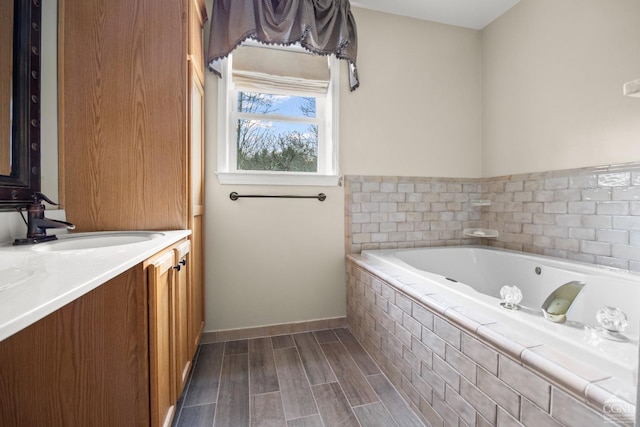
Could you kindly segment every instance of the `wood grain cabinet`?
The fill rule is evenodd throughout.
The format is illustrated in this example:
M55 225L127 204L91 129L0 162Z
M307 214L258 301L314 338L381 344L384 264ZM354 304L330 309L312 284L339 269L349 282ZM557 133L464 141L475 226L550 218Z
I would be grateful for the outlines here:
M173 249L175 263L174 267L175 283L174 291L175 299L174 303L175 309L175 314L174 318L175 330L176 365L174 385L176 397L179 398L185 387L190 371L196 348L192 347L189 332L190 326L193 322L194 314L192 310L191 298L193 291L191 271L190 252L191 245L190 241L184 241Z
M191 229L190 276L194 287L186 302L194 315L186 327L191 352L195 350L204 326L203 222L204 212L203 82L204 62L202 28L207 18L204 0L85 0L81 1L59 0L59 85L60 197L67 216L80 231L125 230L160 230Z
M192 311L194 291L191 270L191 240L184 239L157 254L0 343L0 426L38 427L43 426L120 426L170 426L175 413L176 403L185 387L195 354L190 329L199 315Z
M149 346L150 378L151 426L162 426L170 424L174 414L176 397L174 383L175 361L174 282L173 268L175 264L173 251L169 251L149 261L148 269L149 301Z
M187 240L172 247L145 262L147 275L149 298L149 341L151 420L151 426L169 426L175 412L175 406L186 384L194 355L189 338L190 296L192 292L189 260L190 242Z
M19 332L0 342L0 426L38 427L47 426L81 426L104 427L150 426L147 285L141 263Z

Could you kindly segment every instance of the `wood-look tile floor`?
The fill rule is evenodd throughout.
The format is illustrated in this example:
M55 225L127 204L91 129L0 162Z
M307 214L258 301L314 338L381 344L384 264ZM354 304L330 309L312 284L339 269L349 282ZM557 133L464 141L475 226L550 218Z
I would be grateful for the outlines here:
M282 426L286 427L383 426L408 427L424 425L353 336L348 329L342 328L271 337L200 345L189 382L179 402L173 424L174 427L239 427L248 426L263 427Z

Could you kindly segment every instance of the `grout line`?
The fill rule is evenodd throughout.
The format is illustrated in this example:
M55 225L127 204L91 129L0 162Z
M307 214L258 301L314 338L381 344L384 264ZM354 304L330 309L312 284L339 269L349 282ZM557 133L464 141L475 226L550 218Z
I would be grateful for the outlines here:
M284 400L282 394L282 389L280 383L280 379L277 370L277 365L275 357L275 349L273 348L273 344L272 337L266 337L264 338L269 340L274 366L275 371L276 375L276 380L278 384L278 393L280 393L280 400L282 412L285 424L286 425L288 425L285 408L284 407Z
M222 356L220 359L220 371L218 377L218 385L215 398L216 406L214 413L214 418L212 427L215 427L216 423L219 413L219 409L218 404L220 400L219 398L222 382L223 369L225 353L224 350L224 346L223 349Z
M250 347L250 341L253 339L247 339L247 360L246 358L247 365L246 370L247 368L247 390L246 390L248 406L247 411L248 409L248 416L249 426L253 425L252 421L253 415L251 410L252 406L251 382L252 374L250 358L251 354Z
M247 405L247 413L248 423L250 427L252 424L251 397L252 398L250 391L250 386L251 376L250 367L251 365L249 359L250 352L249 349L249 339L247 339L247 354L246 363L247 381L246 385ZM245 354L244 352L240 354Z
M328 362L325 354L313 331L310 331L312 337L314 341L318 346L319 350L332 373L336 379L339 385L339 382L335 373ZM323 426L328 427L332 426L326 426L325 421L319 409L320 405L318 404L317 399L314 392L313 387L310 382L307 374L306 373L306 369L304 369L304 363L303 368L305 371L305 375L307 375L307 380L309 383L312 395L317 408L318 408L318 413L322 422ZM294 339L294 343L297 349L297 344ZM329 383L322 383L325 384L331 384ZM299 353L299 348L298 351ZM318 385L320 384L315 384ZM354 416L355 418L355 413Z
M323 424L324 426L324 420L323 420L319 410L319 406L312 387L313 387L311 383L307 372L305 368L304 364L300 355L300 350L294 338L294 347L296 351L297 356L303 371L308 384L311 395L314 401L314 404L316 408L317 413L320 417Z

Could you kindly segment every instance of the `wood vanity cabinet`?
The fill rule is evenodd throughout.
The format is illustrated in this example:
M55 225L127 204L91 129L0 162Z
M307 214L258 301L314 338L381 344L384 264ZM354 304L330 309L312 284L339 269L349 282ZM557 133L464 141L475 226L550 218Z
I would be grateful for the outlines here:
M203 106L204 58L201 30L207 18L204 0L85 0L81 1L59 0L59 106L60 198L68 219L75 224L78 231L126 230L162 230L191 229L190 269L194 288L189 300L190 310L195 313L187 328L191 351L195 351L204 327L203 220L204 211Z
M185 386L195 353L190 329L198 317L192 312L193 284L191 280L191 240L183 239L19 332L0 342L0 426L40 427L45 426L89 426L94 427L169 426L174 415L177 402Z
M151 426L169 426L174 414L176 403L182 392L187 381L194 353L190 344L189 335L191 285L189 256L190 242L184 241L162 252L144 263L147 275L149 298L149 342Z
M94 427L131 426L150 426L147 287L144 269L139 264L8 338L0 342L0 426L32 427L53 426L90 426Z

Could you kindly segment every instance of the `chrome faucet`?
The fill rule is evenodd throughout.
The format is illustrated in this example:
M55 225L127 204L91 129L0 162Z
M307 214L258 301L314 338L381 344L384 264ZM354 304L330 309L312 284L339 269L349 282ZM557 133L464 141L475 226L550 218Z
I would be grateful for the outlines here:
M27 235L26 239L16 239L13 245L22 245L39 243L58 239L55 235L47 235L45 230L52 228L67 228L69 231L75 229L75 225L69 222L50 219L44 216L45 207L42 203L43 200L53 205L57 205L43 194L36 191L33 195L34 202L27 206L27 220L25 220L27 227Z
M545 319L557 323L565 322L567 313L586 284L580 281L571 281L560 286L548 296L542 305L542 311Z

